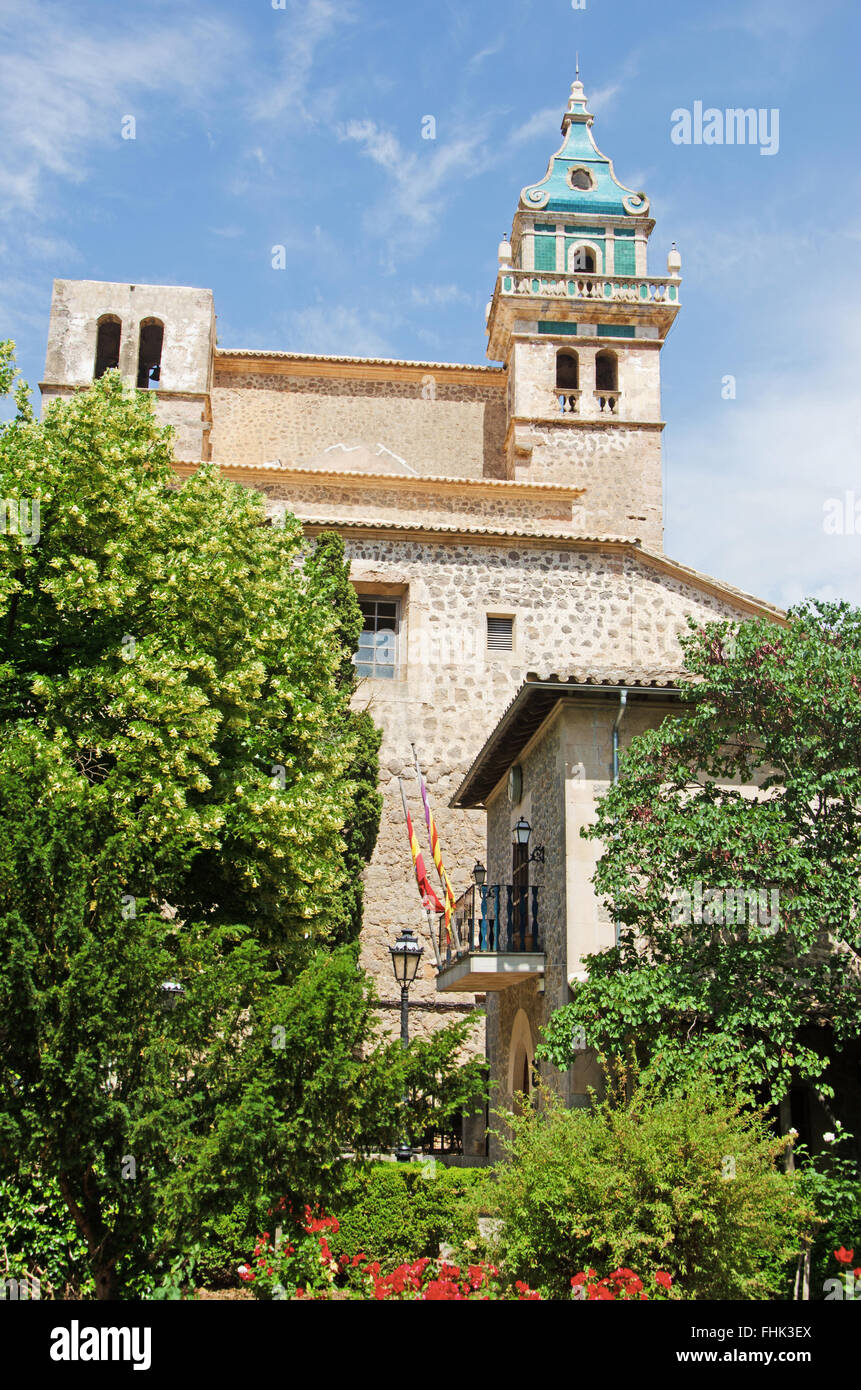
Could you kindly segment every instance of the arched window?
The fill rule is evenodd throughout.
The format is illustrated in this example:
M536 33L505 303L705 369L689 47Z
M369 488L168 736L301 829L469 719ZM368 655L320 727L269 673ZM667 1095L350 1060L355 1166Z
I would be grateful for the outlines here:
M556 385L559 390L577 390L579 387L578 354L565 350L559 350L556 357Z
M140 327L137 385L139 389L148 389L151 383L158 385L160 381L160 373L164 326L159 320L150 318L142 321Z
M596 390L601 391L608 391L612 392L618 390L618 362L616 354L610 351L601 351L596 355L595 364L595 372Z
M121 320L113 315L107 314L98 319L95 362L94 367L94 379L99 379L107 370L118 368L121 334Z
M585 246L569 247L568 258L568 271L584 271L588 273L596 273L596 261L595 252L590 248Z

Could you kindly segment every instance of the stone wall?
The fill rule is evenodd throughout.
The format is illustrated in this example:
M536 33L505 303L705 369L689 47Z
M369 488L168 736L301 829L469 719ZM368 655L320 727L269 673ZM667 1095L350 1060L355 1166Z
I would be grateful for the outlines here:
M277 501L303 520L365 520L371 516L383 522L413 524L420 519L426 524L473 527L479 525L528 531L536 535L551 530L576 532L583 524L583 505L576 491L505 486L453 489L437 482L422 485L420 480L398 478L391 483L374 479L352 478L299 481L284 475L277 480L260 484L261 490L270 501L269 513L278 513Z
M406 471L429 475L442 473L466 477L504 477L505 383L503 374L472 384L448 384L444 373L414 371L413 379L401 380L393 371L389 379L378 379L378 372L365 378L352 375L307 375L285 367L278 372L226 369L216 360L213 405L212 455L218 462L262 462L278 459L291 465L307 462L335 443L373 445L380 443L407 462Z
M520 481L565 484L585 489L581 504L583 533L620 535L638 538L648 550L663 551L663 526L661 426L630 428L620 423L596 428L567 417L565 423L546 424L514 422L509 433L509 450L512 475Z
M346 533L352 576L364 591L400 595L402 607L401 661L396 680L368 679L361 683L355 704L368 708L383 732L380 775L385 807L377 847L367 872L363 960L379 979L382 994L392 997L389 945L405 925L423 930L427 962L413 997L430 1002L436 998L430 943L413 876L397 780L402 775L421 842L426 846L422 810L412 766L411 740L415 742L424 768L448 871L458 894L469 886L473 862L485 854L485 813L452 810L447 803L529 670L554 671L570 666L585 668L675 666L679 660L677 636L689 612L703 618L735 614L732 604L649 568L642 558L563 544L469 544L445 540L364 538ZM515 652L486 651L486 612L515 614Z

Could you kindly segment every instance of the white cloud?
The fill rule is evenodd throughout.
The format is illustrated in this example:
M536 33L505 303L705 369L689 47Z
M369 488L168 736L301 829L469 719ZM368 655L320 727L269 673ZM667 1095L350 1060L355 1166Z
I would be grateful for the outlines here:
M410 292L411 302L419 307L438 306L453 304L464 304L472 306L475 301L475 296L452 284L421 287L412 286Z
M330 40L339 36L344 27L355 21L356 11L347 0L292 0L287 9L273 13L273 23L283 27L283 33L275 32L275 42L279 45L281 75L278 81L266 87L265 94L253 102L252 114L259 119L269 119L289 113L309 121L320 119L329 105L331 93L312 89L311 78L319 49Z
M462 178L477 175L488 167L482 153L485 137L484 120L466 125L469 133L446 141L423 141L421 151L407 151L392 131L379 127L375 121L353 119L337 131L338 139L356 142L363 154L383 169L389 177L390 188L379 204L368 209L365 216L366 227L370 232L399 223L397 243L390 243L390 255L409 255L424 245L444 212L449 192L459 188Z
M844 302L831 321L829 335L821 334L821 304L813 302L795 309L793 327L797 343L816 343L816 353L800 353L781 369L748 367L738 373L736 400L722 400L717 382L714 405L681 429L670 424L666 439L668 552L678 559L784 606L806 595L841 596L861 603L861 521L858 535L830 535L824 531L825 503L853 491L861 503L861 410L856 393L860 345L856 338L861 302Z
M558 133L561 116L560 104L558 102L535 112L518 126L509 137L509 144L516 146L526 143L540 136L550 140L554 139L554 132ZM558 141L553 148L558 148Z
M229 26L215 18L185 15L162 22L146 11L129 22L125 16L114 16L102 34L93 26L85 31L64 6L49 4L29 7L24 21L19 5L6 2L0 8L0 89L4 93L0 111L0 199L9 210L39 211L46 174L81 183L86 176L86 160L95 148L120 143L122 117L134 114L138 123L138 138L145 138L145 116L151 95L169 93L173 101L194 107L214 98L221 65L229 58L239 62L243 44Z
M467 62L467 67L472 69L478 66L487 58L495 56L503 50L505 42L504 35L501 35L498 39L475 53Z
M370 312L343 305L313 306L296 311L290 318L287 346L289 350L327 355L377 357L395 356L385 332L390 321L387 316L375 311Z

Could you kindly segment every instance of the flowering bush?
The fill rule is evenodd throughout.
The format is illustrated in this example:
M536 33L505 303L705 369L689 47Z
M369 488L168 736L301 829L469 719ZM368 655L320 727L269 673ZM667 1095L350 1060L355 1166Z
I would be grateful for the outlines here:
M621 1267L599 1280L596 1270L590 1268L573 1276L571 1282L571 1298L586 1300L652 1300L672 1298L672 1278L669 1273L659 1270L654 1273L654 1288L650 1294L646 1290L643 1281L632 1269Z
M540 1299L540 1294L520 1279L513 1286L504 1282L497 1267L489 1264L470 1265L465 1268L447 1262L423 1258L413 1263L400 1265L388 1275L381 1275L376 1265L365 1266L365 1277L368 1282L366 1296L379 1300L445 1301L490 1300L531 1301Z
M255 1297L281 1299L305 1295L325 1296L334 1286L339 1267L329 1248L329 1236L337 1233L339 1224L336 1218L316 1214L306 1205L303 1218L289 1222L293 1229L288 1237L273 1238L266 1231L257 1239L251 1263L240 1265L238 1271L241 1281L252 1286ZM283 1198L273 1214L284 1212L291 1216Z
M293 1229L289 1237L272 1238L266 1231L257 1240L251 1262L238 1267L240 1279L251 1286L257 1298L286 1299L296 1297L330 1298L333 1294L340 1297L398 1301L537 1300L541 1295L521 1279L512 1284L504 1281L496 1265L483 1263L462 1267L443 1260L424 1258L398 1266L384 1275L379 1262L369 1260L364 1253L334 1257L328 1241L339 1232L338 1219L314 1212L307 1205L302 1218L291 1222ZM276 1210L291 1216L283 1199Z

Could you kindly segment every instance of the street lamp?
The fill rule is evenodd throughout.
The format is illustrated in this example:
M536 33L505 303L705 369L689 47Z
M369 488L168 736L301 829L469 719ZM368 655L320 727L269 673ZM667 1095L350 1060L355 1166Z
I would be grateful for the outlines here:
M475 885L481 888L486 883L487 871L481 861L477 861L472 872L472 877Z
M173 981L164 981L160 987L159 994L160 1007L166 1011L173 1011L184 995L185 990L181 983Z
M401 1043L406 1049L409 1039L408 1013L409 1003L409 989L416 978L423 953L423 948L412 929L404 928L401 935L390 949L394 973L401 990ZM397 1161L407 1162L412 1158L412 1148L405 1135L396 1149ZM408 1102L408 1094L403 1097L405 1109Z
M528 820L521 816L513 828L514 842L524 848L528 847L532 829ZM545 863L545 848L543 844L536 847L526 862L532 862Z

